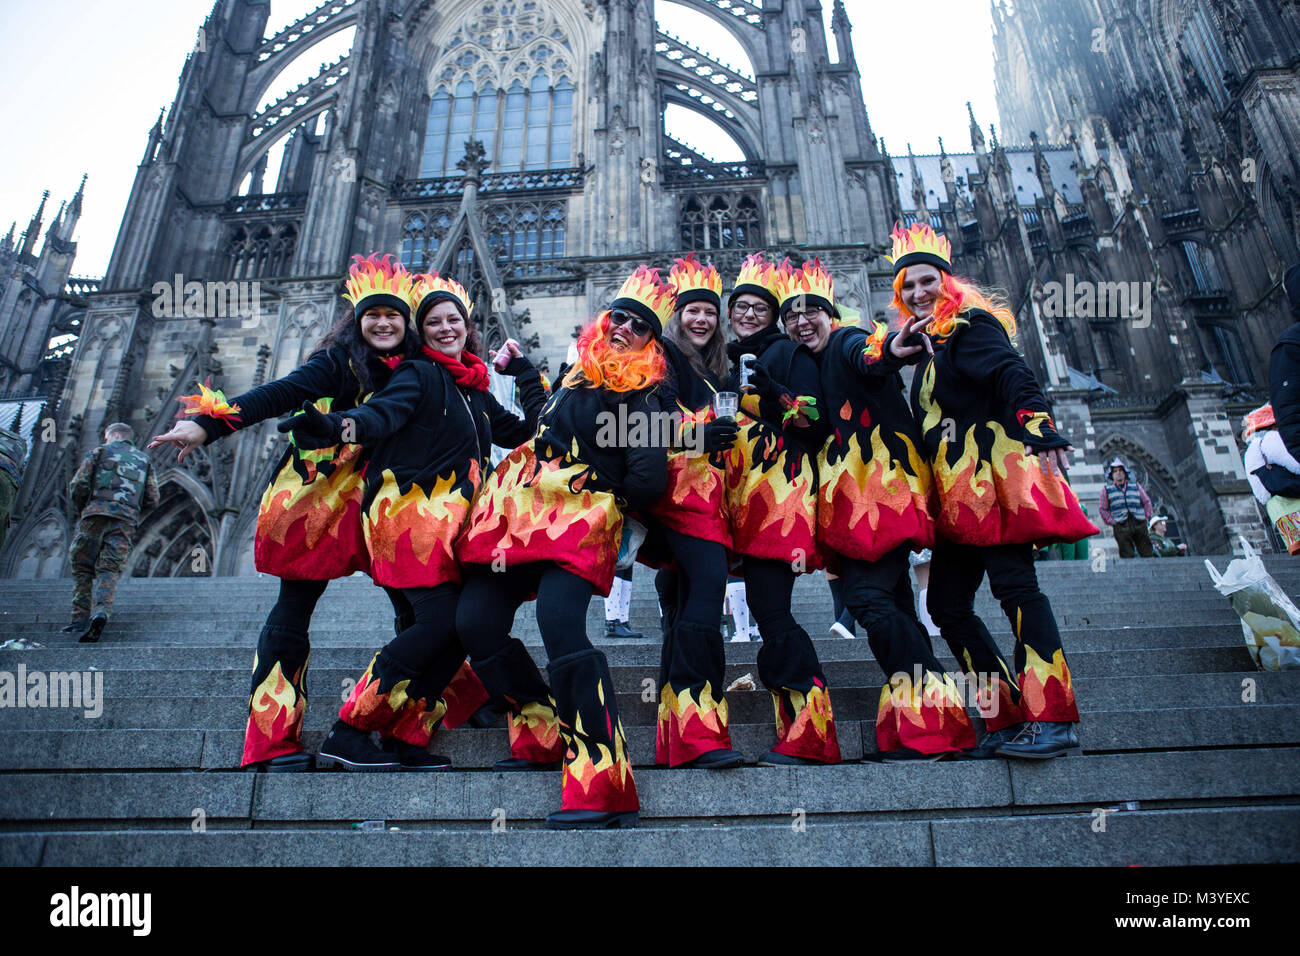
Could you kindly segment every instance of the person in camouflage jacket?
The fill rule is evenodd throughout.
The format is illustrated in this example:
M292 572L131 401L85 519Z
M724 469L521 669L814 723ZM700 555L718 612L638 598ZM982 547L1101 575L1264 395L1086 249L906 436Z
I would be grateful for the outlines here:
M118 578L129 555L140 517L159 504L159 492L148 455L133 446L134 431L125 423L114 423L105 430L105 443L86 456L69 486L70 501L80 517L70 551L74 580L72 620L63 631L78 634L81 642L97 642L112 610Z

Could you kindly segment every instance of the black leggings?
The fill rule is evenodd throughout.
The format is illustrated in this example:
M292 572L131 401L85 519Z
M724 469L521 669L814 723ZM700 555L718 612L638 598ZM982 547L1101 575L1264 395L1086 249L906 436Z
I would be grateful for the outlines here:
M307 630L317 604L330 582L322 580L298 580L280 579L280 588L277 600L268 615L266 623L271 626ZM399 618L410 615L412 611L410 602L399 589L384 587L393 606L395 613Z
M796 575L788 562L747 557L743 558L743 573L746 589L746 598L752 618L759 628L760 634L766 643L771 635L798 627L791 612L791 601Z
M676 597L670 597L676 612L676 620L716 629L721 619L727 576L727 559L725 547L718 543L690 536L665 528L664 531L677 565L675 577ZM663 594L672 586L665 577ZM660 579L657 575L656 586L660 587Z
M477 568L471 571L465 583L456 615L456 628L473 661L489 658L506 646L519 606L533 593L537 594L536 609L537 623L550 660L592 648L586 633L587 610L594 591L590 582L550 562L537 562L517 566L498 572Z

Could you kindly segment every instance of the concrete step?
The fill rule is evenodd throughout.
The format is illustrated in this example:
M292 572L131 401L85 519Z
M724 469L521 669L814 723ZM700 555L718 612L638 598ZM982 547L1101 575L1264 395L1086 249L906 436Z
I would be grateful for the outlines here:
M76 729L104 731L135 728L199 728L213 730L243 730L248 712L248 675L241 674L237 692L220 694L213 688L196 695L178 695L168 687L167 676L155 671L114 671L105 673L104 698L97 698L91 711L84 706L8 707L0 709L0 731ZM1129 709L1136 712L1181 707L1193 702L1213 706L1253 706L1260 703L1300 705L1300 672L1121 676L1090 680L1074 674L1074 690L1082 713ZM355 671L313 671L306 716L307 726L329 726L359 673ZM864 720L876 717L883 676L867 684L831 685L834 712L839 720ZM625 690L616 694L620 717L626 727L653 725L657 719L658 699L654 684L658 673L647 667L640 670L651 683L646 690ZM736 691L727 695L730 718L736 724L765 722L772 714L771 695L761 688L755 691ZM637 688L641 681L619 679L628 669L621 669L615 680L615 688ZM967 690L967 703L973 710L977 705L973 690ZM332 695L311 690L330 687L339 689Z
M239 766L243 744L243 729L172 729L70 730L0 730L0 770L60 770L229 769ZM1288 745L1300 743L1300 705L1258 703L1146 710L1084 711L1078 734L1085 750L1109 752L1240 746ZM439 731L432 750L449 756L457 768L485 768L509 754L505 728L478 729L465 727ZM836 727L844 759L857 760L875 750L874 720L837 719ZM733 723L730 729L733 746L755 760L775 744L775 729L770 717L761 723ZM654 759L654 726L625 726L633 766L649 765ZM329 725L324 723L304 729L303 746L315 753Z
M373 832L308 829L209 830L196 834L184 820L170 830L78 831L0 834L0 865L84 866L89 859L103 865L160 866L249 865L274 847L278 857L309 866L663 865L664 860L705 858L752 866L806 865L812 859L822 866L901 865L997 865L1148 866L1283 863L1300 859L1300 808L1289 804L1136 811L1106 815L1104 832L1093 828L1099 819L1090 812L984 816L878 822L825 822L815 817L778 822L649 826L627 831L551 832L532 826L510 826L497 833L485 822L473 828L439 828Z
M1300 777L1300 747L1083 756L1042 762L1001 760L915 765L853 764L825 767L751 767L727 771L644 769L635 774L644 819L714 818L721 816L790 818L796 807L811 815L839 816L984 808L1033 808L1102 804L1120 793L1123 802L1293 797L1293 781ZM63 821L100 822L131 820L147 823L193 819L195 809L201 809L208 824L385 821L392 823L484 822L503 811L509 821L539 820L553 810L559 788L559 774L455 771L435 774L326 773L271 775L234 772L80 773L6 774L0 797L0 820L21 825Z

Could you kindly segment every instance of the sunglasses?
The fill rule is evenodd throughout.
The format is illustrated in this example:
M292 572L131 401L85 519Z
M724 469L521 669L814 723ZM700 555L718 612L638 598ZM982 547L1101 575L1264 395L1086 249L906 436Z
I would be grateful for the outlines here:
M611 325L619 326L630 323L630 330L634 335L643 336L652 332L652 325L642 318L624 310L611 310L609 314Z

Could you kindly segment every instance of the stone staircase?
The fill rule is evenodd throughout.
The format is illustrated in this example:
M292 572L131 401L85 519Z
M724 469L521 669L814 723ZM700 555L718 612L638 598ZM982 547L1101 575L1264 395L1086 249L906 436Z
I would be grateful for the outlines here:
M540 826L559 801L559 774L496 774L489 766L507 751L504 728L440 730L432 749L450 755L457 769L444 773L254 775L238 770L254 641L277 590L272 578L126 580L119 589L116 614L99 645L78 645L59 632L69 605L71 582L0 581L0 641L26 637L44 648L0 651L0 672L102 674L102 698L91 707L0 707L0 863L9 865L466 864L668 864L706 859L725 864L1156 865L1300 862L1300 672L1258 673L1246 653L1237 616L1211 586L1200 558L1113 562L1097 573L1086 562L1040 562L1039 577L1057 612L1081 710L1083 756L1040 762L986 761L899 766L857 761L874 753L874 715L883 675L865 641L827 637L831 600L822 575L803 576L795 587L794 614L814 637L830 686L845 763L834 767L740 769L722 772L653 769L658 642L605 642L642 800L641 827L633 831L555 833ZM382 592L360 577L333 583L319 605L313 632L305 743L315 749L349 686L391 632L391 611ZM761 687L729 694L734 745L754 759L774 743L771 698ZM639 568L634 585L632 628L657 636L659 621L650 572ZM754 673L758 643L728 644L727 680ZM1009 655L1012 643L1008 624L984 587L977 608ZM1287 593L1300 595L1300 562L1269 555L1268 566ZM545 662L531 606L526 605L514 631ZM601 602L589 611L589 634L603 634Z

